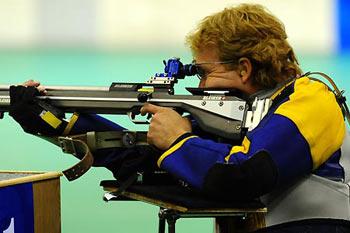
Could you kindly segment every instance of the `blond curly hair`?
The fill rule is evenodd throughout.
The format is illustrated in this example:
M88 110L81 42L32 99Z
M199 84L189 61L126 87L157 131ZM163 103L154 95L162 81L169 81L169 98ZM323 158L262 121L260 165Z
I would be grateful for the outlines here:
M255 4L241 4L235 7L226 8L219 12L204 18L198 25L196 29L188 34L186 41L195 55L208 46L215 46L219 57L221 61L236 60L237 62L229 67L232 69L237 68L239 58L245 57L249 59L253 66L252 78L253 84L263 88L270 88L287 79L301 74L301 70L294 52L287 40L287 35L283 23L262 6Z

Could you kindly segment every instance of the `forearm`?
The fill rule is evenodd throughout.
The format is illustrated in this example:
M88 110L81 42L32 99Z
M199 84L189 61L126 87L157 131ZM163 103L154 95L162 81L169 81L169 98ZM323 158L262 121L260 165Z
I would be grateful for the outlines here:
M71 118L68 124L67 128L64 133L66 135L71 134L69 135L80 134L85 133L91 131L118 131L123 130L125 129L121 126L107 119L95 114L76 114L75 112Z
M276 186L285 184L303 175L311 172L312 168L312 162L308 145L303 138L296 127L287 119L280 116L275 116L279 119L271 118L272 121L263 125L255 131L248 134L244 139L241 145L236 146L207 140L197 137L190 137L172 147L161 156L158 162L159 166L196 188L206 192L212 195L222 195L227 198L234 198L257 197L273 190ZM289 138L286 142L285 138L286 134Z

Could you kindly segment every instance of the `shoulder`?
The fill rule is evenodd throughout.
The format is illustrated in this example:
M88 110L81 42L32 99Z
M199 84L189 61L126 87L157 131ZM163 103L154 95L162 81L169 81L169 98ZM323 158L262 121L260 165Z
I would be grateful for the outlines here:
M296 126L299 131L309 144L312 154L319 158L319 161L315 161L316 166L322 163L333 153L340 147L343 141L345 133L345 124L342 112L336 100L334 93L329 90L327 86L320 82L312 80L306 77L302 77L294 82L294 89L287 100L280 105L275 111L274 113L290 119Z
M283 103L276 109L275 113L291 118L298 120L317 117L320 122L329 121L331 122L335 120L342 120L343 118L340 108L335 98L335 95L329 90L327 86L320 82L312 80L306 77L295 80L293 87L293 92L289 95L288 100Z

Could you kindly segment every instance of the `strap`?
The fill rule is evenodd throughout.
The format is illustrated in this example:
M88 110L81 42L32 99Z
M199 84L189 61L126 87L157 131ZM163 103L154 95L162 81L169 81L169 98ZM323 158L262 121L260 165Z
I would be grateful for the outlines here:
M321 72L308 72L301 76L318 75L319 75L325 79L332 85L333 89L333 93L334 93L338 103L340 106L342 110L343 114L347 121L350 126L350 112L348 107L346 103L346 97L342 94L344 94L344 91L339 90L339 89L333 80L327 75ZM332 90L327 84L320 80L321 79L309 77L310 79L321 82L326 85L329 89L330 90Z
M128 188L136 181L139 175L138 173L134 173L123 182L121 184L115 192L110 192L109 194L114 196L114 198L118 198L118 196L119 196ZM104 201L108 201L111 199L104 198Z
M77 158L81 159L78 163L71 167L62 172L69 181L75 180L87 172L92 166L94 162L94 157L92 152L99 149L114 148L130 148L139 145L147 145L147 132L139 131L141 132L121 131L107 131L105 132L89 132L85 134L65 136L59 137L55 140L57 145L61 147L63 152L66 153L72 154ZM51 138L49 141L53 141Z
M78 163L67 169L62 172L69 181L75 180L87 172L91 167L93 165L94 159L89 147L86 142L86 135L75 135L77 136L65 137L57 137L63 152L72 154L78 158L82 158L81 159Z
M71 167L63 171L63 173L68 180L70 181L74 180L78 178L88 171L92 165L94 160L91 152L88 146L85 142L86 135L78 135L67 137L52 137L48 136L38 135L37 136L58 146L61 147L63 152L68 153L74 154L77 158L82 159L78 163Z

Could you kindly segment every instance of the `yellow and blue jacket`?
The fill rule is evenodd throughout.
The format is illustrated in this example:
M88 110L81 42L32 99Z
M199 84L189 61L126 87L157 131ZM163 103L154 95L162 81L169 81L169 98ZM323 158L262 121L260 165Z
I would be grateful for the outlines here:
M216 196L242 199L260 196L271 191L304 175L312 173L334 180L340 180L344 178L344 171L339 162L341 155L340 149L345 135L345 125L342 113L333 93L322 83L302 77L289 84L272 97L273 103L268 112L256 128L247 133L240 145L233 145L229 143L220 143L210 139L206 139L206 135L191 135L179 140L159 157L158 166L195 188ZM68 134L76 134L91 131L122 130L122 127L96 115L84 114L71 120ZM118 168L112 166L119 157L129 153L124 149L103 150L95 159L95 166L106 166L112 171Z
M333 93L322 83L303 77L288 85L277 95L273 97L275 101L269 111L256 128L246 134L241 145L234 145L219 143L196 136L190 136L181 140L166 151L158 160L158 165L194 187L204 190L215 195L223 194L240 198L252 198L269 192L275 188L290 182L302 176L312 172L325 177L336 180L344 178L344 172L339 163L341 153L340 149L345 135L345 125L342 113Z

